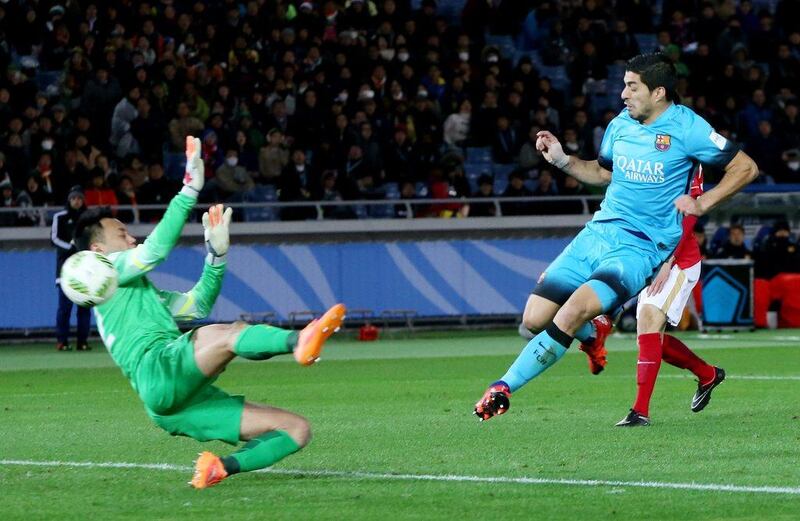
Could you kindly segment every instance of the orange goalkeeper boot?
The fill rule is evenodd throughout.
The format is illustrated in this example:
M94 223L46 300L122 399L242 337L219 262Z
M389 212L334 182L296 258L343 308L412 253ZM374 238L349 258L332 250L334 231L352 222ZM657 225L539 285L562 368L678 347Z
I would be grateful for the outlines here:
M293 353L295 358L299 364L307 366L316 362L319 358L320 353L325 342L334 332L338 331L345 317L346 307L342 304L337 304L332 307L320 318L312 320L299 334L298 341Z
M203 489L214 485L225 479L228 475L219 457L210 452L206 451L201 453L195 464L195 471L193 479L188 483L196 489Z

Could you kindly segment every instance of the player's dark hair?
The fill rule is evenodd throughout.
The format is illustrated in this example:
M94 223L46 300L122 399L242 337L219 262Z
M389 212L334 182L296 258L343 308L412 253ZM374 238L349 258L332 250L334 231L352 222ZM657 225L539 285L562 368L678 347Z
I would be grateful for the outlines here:
M102 232L101 220L105 218L114 218L110 208L106 207L95 207L85 210L78 219L74 233L74 243L78 251L84 250L88 250L91 244L97 240Z
M666 99L669 101L679 102L679 96L675 90L677 75L674 66L667 57L660 53L654 53L650 54L641 54L629 59L626 65L626 70L639 75L642 83L651 91L659 87L663 87L666 92Z

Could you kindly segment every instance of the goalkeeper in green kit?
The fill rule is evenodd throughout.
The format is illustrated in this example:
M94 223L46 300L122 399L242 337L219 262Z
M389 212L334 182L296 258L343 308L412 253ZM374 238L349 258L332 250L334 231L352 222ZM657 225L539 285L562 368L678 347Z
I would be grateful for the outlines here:
M203 217L207 254L201 278L188 293L160 291L145 275L165 259L175 244L204 184L204 167L200 155L200 140L189 136L186 145L187 165L182 190L174 197L160 222L142 244L138 245L125 226L106 209L93 208L82 215L75 229L75 243L79 250L88 249L106 254L119 273L119 287L110 300L94 308L98 330L109 352L143 402L147 413L157 425L171 434L187 436L199 441L219 440L232 444L247 442L237 452L222 458L204 451L197 460L191 486L204 489L233 474L267 467L304 447L310 440L309 422L304 418L291 412L245 400L243 396L232 396L211 384L236 356L262 361L276 355L292 353L300 365L311 365L317 360L324 342L341 326L346 307L338 303L298 333L264 325L250 325L240 322L203 326L182 335L176 322L203 318L208 315L220 291L229 243L230 210L215 204Z

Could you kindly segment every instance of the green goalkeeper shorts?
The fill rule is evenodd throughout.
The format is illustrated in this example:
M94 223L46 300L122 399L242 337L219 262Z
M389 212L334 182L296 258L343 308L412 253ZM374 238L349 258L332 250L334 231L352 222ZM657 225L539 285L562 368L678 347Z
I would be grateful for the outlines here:
M212 385L217 377L207 377L197 367L194 356L194 347L191 341L193 330L167 344L150 350L145 353L132 378L132 383L143 402L147 413L157 425L173 435L187 436L199 441L219 440L232 444L238 443L245 397L239 395L233 396Z

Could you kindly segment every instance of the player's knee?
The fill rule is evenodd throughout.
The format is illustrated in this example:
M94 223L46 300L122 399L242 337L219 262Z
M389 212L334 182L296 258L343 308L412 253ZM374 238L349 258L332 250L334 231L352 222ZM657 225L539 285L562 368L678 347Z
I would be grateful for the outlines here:
M296 416L292 421L290 426L286 429L288 433L292 438L301 448L306 446L310 441L312 436L310 422L305 418L301 416Z
M524 327L531 331L536 332L541 331L547 326L547 322L543 320L538 316L534 314L524 314L522 321Z
M665 324L666 318L665 314L658 308L651 304L644 304L638 309L637 318L637 335L660 332L663 328Z

